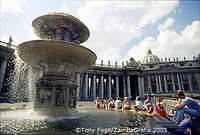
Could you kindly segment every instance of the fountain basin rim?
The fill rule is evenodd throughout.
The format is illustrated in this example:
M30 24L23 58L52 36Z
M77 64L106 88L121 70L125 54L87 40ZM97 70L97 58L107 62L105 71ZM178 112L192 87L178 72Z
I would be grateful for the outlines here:
M42 40L31 40L20 43L17 47L17 51L22 44L26 44L32 42L37 42L46 41L53 42L51 41L56 42L64 43L68 44L78 46L78 47L86 49L92 53L97 57L97 56L93 51L82 45L74 43L75 42L68 42L60 40L44 39L40 39Z
M68 42L57 40L30 40L32 41L27 41L22 43L18 45L17 50L20 58L25 62L33 66L34 67L41 67L41 62L44 63L48 63L50 62L56 64L56 65L60 63L59 61L61 61L67 64L67 62L69 67L70 65L68 64L72 64L71 66L72 70L81 71L85 70L86 69L94 64L97 58L96 54L91 50L81 45L70 42ZM74 68L73 65L77 67Z

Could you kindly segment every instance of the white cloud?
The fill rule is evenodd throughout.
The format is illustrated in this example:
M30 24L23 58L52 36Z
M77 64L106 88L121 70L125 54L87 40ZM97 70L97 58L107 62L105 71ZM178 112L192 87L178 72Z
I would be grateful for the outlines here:
M22 6L28 1L26 0L1 0L0 3L0 13L10 13L14 14L19 13L23 13L23 11Z
M122 56L119 56L119 52L129 40L142 35L141 29L148 24L154 23L163 17L167 15L172 12L174 8L178 5L178 1L132 1L107 1L109 2L103 1L104 2L98 1L87 1L85 6L81 7L78 11L78 16L80 20L88 26L90 30L90 36L89 40L84 44L93 50L94 50L97 55L99 59L103 59L107 61L108 59L114 62L114 60L120 60Z
M151 50L155 51L154 50L156 46L155 45L155 39L152 37L148 37L146 38L137 45L135 45L130 49L129 50L125 58L125 60L130 58L132 57L137 61L141 61L146 54L148 49L151 48Z
M163 30L165 30L169 28L173 25L174 21L174 19L169 17L168 17L166 21L165 20L164 24L160 24L158 28L160 31Z
M1 36L0 39L0 41L7 42L9 41L9 38L4 36Z
M183 59L183 56L185 56L189 59L196 55L200 52L200 21L193 21L193 23L189 25L188 25L182 30L180 34L174 31L167 29L163 30L162 29L157 37L157 38L148 37L146 38L137 45L133 46L129 51L126 57L127 58L133 57L137 60L142 60L142 59L146 54L147 49L150 48L151 48L152 52L161 58L168 57L178 57L182 59Z
M59 9L54 12L63 12L70 13L70 10L68 9L66 5L62 5Z

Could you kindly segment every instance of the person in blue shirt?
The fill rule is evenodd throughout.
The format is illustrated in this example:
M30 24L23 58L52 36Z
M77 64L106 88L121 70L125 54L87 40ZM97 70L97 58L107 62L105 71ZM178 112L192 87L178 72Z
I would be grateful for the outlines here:
M184 118L184 114L187 114L191 116L192 117L194 117L199 118L200 116L200 106L198 102L193 99L189 97L186 97L183 91L179 90L178 90L176 94L178 98L183 100L182 103L179 104L179 105L172 109L172 112L176 111L175 116L172 118L178 123L180 123L183 119L184 121L185 116Z
M147 113L151 114L152 112L153 114L154 109L153 104L151 99L152 98L148 96L146 100L144 102L144 107L146 111L147 109Z

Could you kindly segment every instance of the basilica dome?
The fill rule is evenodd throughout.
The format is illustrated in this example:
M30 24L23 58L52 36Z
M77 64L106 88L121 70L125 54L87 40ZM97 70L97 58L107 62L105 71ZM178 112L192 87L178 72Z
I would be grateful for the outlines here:
M160 61L160 59L155 55L151 53L153 52L149 49L147 52L147 55L143 58L142 63L145 64L150 64L159 63Z

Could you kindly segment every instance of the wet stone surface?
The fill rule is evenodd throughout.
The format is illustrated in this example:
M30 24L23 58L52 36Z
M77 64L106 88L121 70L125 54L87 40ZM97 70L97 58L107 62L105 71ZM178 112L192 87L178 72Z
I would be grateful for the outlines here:
M140 113L135 113L131 111L111 110L107 110L95 109L92 102L78 102L77 107L78 113L74 115L65 117L66 116L53 117L49 117L37 116L31 115L31 109L1 111L1 119L0 128L1 126L0 133L3 134L23 134L21 133L28 134L65 134L69 135L80 134L86 135L97 134L112 134L121 135L148 134L148 128L155 131L166 126L171 125L170 121L166 119L159 117L156 115L150 116ZM134 131L127 132L127 129L134 129ZM153 133L156 134L161 134L160 130L159 133ZM163 130L162 132L167 133ZM20 106L24 104L17 105Z

